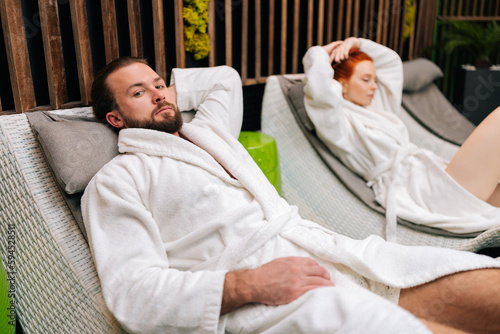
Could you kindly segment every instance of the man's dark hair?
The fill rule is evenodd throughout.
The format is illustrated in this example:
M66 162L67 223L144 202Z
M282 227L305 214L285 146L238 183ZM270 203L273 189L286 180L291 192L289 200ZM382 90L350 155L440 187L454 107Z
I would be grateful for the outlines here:
M121 57L114 60L101 69L96 75L92 85L91 95L93 112L96 118L100 121L106 120L106 114L113 110L118 110L119 107L113 94L106 82L107 79L110 74L119 69L134 63L141 63L149 65L146 59L143 58L126 56L127 57Z

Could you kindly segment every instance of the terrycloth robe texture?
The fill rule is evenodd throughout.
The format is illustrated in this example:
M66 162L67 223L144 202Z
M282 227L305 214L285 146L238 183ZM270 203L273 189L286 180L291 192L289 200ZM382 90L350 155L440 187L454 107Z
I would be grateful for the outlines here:
M484 256L428 247L407 247L386 242L381 238L373 237L360 241L341 236L314 223L301 219L295 208L282 199L237 139L242 119L242 99L241 80L235 71L227 67L203 69L175 69L174 73L179 109L184 110L197 109L194 120L183 126L182 132L191 142L169 134L147 129L126 129L119 132L119 149L122 154L103 167L88 185L82 200L82 208L90 245L102 286L104 298L110 310L127 331L138 333L316 333L320 332L367 333L429 333L420 321L397 305L400 288L421 284L450 273L475 268L498 267L500 262ZM282 256L311 256L329 270L336 286L310 291L292 303L280 306L248 305L221 317L220 312L225 274L229 271L246 268L254 268Z
M333 78L334 73L327 53L320 45L310 48L303 59L306 76L305 97L304 102L307 113L314 125L318 136L339 159L353 171L363 177L372 188L376 199L386 210L386 239L392 241L396 240L396 216L414 223L443 229L456 233L466 233L482 231L500 224L500 209L490 205L471 194L455 181L445 170L448 162L427 149L417 147L409 141L409 136L405 125L397 115L401 107L402 85L403 80L402 63L399 55L390 49L366 39L361 39L361 50L372 57L376 70L378 88L371 104L365 108L342 98L342 85Z

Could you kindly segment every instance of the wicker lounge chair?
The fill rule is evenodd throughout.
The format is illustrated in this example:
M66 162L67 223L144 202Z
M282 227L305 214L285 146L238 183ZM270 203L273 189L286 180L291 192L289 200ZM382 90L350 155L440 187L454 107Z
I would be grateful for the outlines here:
M60 191L49 168L39 145L31 129L25 114L0 116L0 220L0 244L3 263L9 272L9 264L15 271L15 299L16 313L25 333L123 333L122 329L107 308L104 302L98 277L87 242ZM91 111L85 109L65 110L63 113L87 115ZM10 250L13 257L8 257Z

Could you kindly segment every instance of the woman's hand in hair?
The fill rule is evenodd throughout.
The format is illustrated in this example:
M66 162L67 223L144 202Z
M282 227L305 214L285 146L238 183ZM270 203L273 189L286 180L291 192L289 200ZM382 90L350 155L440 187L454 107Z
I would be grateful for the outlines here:
M326 50L330 57L330 62L334 62L334 61L338 63L342 61L347 59L351 50L355 48L359 49L361 45L361 41L355 37L350 37L342 41L336 41L322 47Z

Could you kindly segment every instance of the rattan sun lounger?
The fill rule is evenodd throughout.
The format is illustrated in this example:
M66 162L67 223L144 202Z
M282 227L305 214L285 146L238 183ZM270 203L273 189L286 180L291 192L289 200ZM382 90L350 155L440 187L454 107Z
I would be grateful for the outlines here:
M0 244L3 264L15 280L15 310L25 333L122 333L121 328L105 305L97 273L87 243L57 185L31 129L25 114L0 116ZM73 113L87 115L90 111L86 108L61 111L64 113Z

